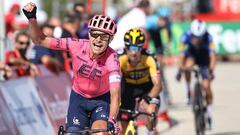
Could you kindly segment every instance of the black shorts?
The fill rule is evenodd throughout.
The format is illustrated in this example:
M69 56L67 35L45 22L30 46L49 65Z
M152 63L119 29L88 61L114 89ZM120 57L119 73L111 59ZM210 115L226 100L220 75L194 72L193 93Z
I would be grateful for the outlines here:
M98 120L102 120L107 121L108 119L109 112L110 108L109 103L110 105L110 92L107 93L98 97L92 98L86 98L77 93L72 90L71 93L70 97L70 101L68 110L67 119L67 129L72 130L82 130L86 127L91 127L91 125L94 121Z
M123 109L127 109L134 110L135 108L136 102L136 98L140 98L144 95L148 94L152 88L153 86L152 82L141 84L136 85L127 83L124 83L124 80L122 84L121 104L120 108ZM125 121L133 120L131 119L133 118L129 115L128 114L127 118L122 118L123 115L127 115L122 113L121 112L120 110L119 114L118 119ZM159 96L157 98L161 99L159 97Z

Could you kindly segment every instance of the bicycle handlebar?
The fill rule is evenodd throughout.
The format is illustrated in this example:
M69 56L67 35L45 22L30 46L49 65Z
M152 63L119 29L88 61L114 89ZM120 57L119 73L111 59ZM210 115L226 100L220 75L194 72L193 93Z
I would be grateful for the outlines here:
M200 77L199 76L200 71L198 70L201 70L197 67L192 67L194 68L182 69L182 71L185 71L194 72L196 78Z
M138 117L139 115L143 115L150 116L154 121L156 118L156 117L155 113L149 113L135 110L125 109L120 109L120 112L124 112L128 113L132 115L134 119Z
M62 126L60 126L58 131L58 135L63 135L67 133L73 133L81 135L90 135L94 133L104 132L108 132L108 130L106 129L89 129L87 128L83 130L75 131L70 131L64 130L64 127Z

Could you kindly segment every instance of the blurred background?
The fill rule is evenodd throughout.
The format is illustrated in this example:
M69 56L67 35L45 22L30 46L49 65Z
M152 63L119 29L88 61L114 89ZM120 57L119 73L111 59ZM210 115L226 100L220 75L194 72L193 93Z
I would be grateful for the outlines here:
M167 135L191 135L195 134L192 112L191 108L185 104L185 85L183 81L180 83L176 82L174 77L177 70L178 58L180 50L180 39L183 33L189 29L191 21L196 18L206 21L208 28L208 32L213 36L218 62L215 73L217 78L213 81L214 105L214 129L206 133L210 135L240 135L240 128L239 124L240 118L240 108L239 104L240 86L239 82L240 72L240 0L150 0L150 8L146 15L146 22L144 27L148 29L158 27L158 17L163 18L166 29L171 33L168 35L164 29L159 30L163 45L168 46L164 53L165 75L169 89L171 104L167 105L167 110L172 121L172 125L164 120L159 119L158 127L160 134ZM71 77L71 67L67 63L71 63L71 59L69 54L61 52L48 50L36 47L30 40L27 30L28 22L20 9L30 0L0 0L0 67L6 71L0 70L0 135L20 135L55 134L59 125L64 125L64 119L66 115L68 94L71 89L70 75ZM46 35L54 37L65 37L88 38L87 20L95 14L108 15L118 23L124 15L131 11L139 0L31 0L38 6L37 15L37 19L39 24ZM150 34L145 47L155 53L154 43L151 39ZM14 66L13 60L16 60L18 64ZM20 54L14 52L19 49ZM16 59L10 60L11 56ZM23 66L19 70L19 65ZM10 69L5 69L6 65ZM26 39L27 41L19 42ZM30 80L27 76L31 76ZM77 4L79 7L75 8Z
M169 18L172 24L171 26L172 36L172 43L171 50L174 55L178 54L178 48L179 36L185 31L189 28L189 22L194 18L198 18L208 22L208 30L214 37L215 44L217 52L222 59L227 60L230 58L236 59L234 54L238 54L240 46L239 35L239 16L240 18L239 0L151 0L151 13L149 15L156 13L159 8L166 9L165 15ZM89 16L95 13L100 13L108 15L113 18L117 20L134 6L134 0L54 0L50 1L44 0L33 0L38 6L38 19L39 23L43 24L48 20L55 17L62 21L66 18L67 14L71 11L75 2L79 2L84 4L85 8L85 13ZM8 13L12 6L17 3L22 7L29 0L1 0L1 17ZM5 46L1 45L1 60L3 60L4 54L3 49L6 50L12 45L6 45L9 35L3 31L4 24L4 20L1 20L1 43L3 42L3 38L5 38ZM20 14L15 16L17 18L13 20L19 24L18 29L26 27L27 19L22 15L21 11Z

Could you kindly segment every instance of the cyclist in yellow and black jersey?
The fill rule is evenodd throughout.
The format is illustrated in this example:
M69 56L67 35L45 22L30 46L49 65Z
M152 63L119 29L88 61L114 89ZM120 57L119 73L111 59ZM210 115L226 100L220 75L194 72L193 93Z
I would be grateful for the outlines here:
M160 102L159 94L161 90L160 76L158 68L157 63L154 58L149 51L142 48L145 40L144 32L140 29L136 28L132 28L125 33L124 37L125 49L123 53L119 57L121 72L122 70L122 84L121 88L122 92L121 97L121 108L126 109L134 110L136 106L136 98L141 98L140 105L145 111L149 113L153 113L153 112L157 113L159 108ZM124 133L128 123L132 118L126 119L122 118L125 114L120 113L120 117L122 128L122 133ZM146 125L151 131L155 125L150 125Z
M120 61L121 70L126 81L126 83L128 83L138 85L151 82L151 76L158 76L159 72L157 68L156 62L155 60L147 50L143 49L140 53L141 56L139 60L136 64L137 65L132 65L131 60L130 62L128 55L125 53L119 57Z

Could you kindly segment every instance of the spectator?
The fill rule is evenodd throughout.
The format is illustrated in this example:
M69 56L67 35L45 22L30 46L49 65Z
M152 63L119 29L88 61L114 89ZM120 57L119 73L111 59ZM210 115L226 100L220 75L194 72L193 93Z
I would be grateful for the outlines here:
M55 17L52 17L47 20L47 24L51 25L55 27L60 27L62 24L61 20L59 18Z
M30 37L28 33L26 31L22 30L17 33L15 39L15 49L6 53L5 62L5 63L11 67L16 70L17 75L20 77L20 76L24 76L28 75L35 76L39 74L36 65L30 63L26 57L26 53L30 45Z
M79 37L78 32L78 31L80 28L80 22L81 24L79 16L75 14L71 14L67 15L64 19L64 20L63 24L61 28L57 28L59 29L58 31L62 34L60 34L61 36L59 37L72 37L77 38Z
M12 71L10 67L6 65L2 62L0 60L0 80L4 80L5 79L6 80L12 76Z
M5 19L6 35L9 33L12 33L16 30L20 28L20 26L16 21L16 16L20 14L20 5L18 3L14 3L10 8L10 9L5 15Z
M86 11L85 5L82 3L75 3L73 9L74 13L80 15L81 19L81 25L79 30L78 31L79 38L85 39L89 39L88 34L88 26L87 28L88 21L86 20L90 19L87 17L89 17Z
M49 70L57 74L61 71L63 71L64 67L64 60L63 56L62 51L55 50L51 50L47 48L37 45L35 45L30 53L30 61L35 64L42 64L46 66ZM44 24L41 28L44 34L49 37L53 37L53 34L54 26L46 24Z
M111 47L115 50L123 50L124 48L124 41L123 43L124 34L131 28L137 27L141 27L144 28L146 24L146 18L150 11L150 2L147 0L138 0L137 4L136 2L136 7L132 9L119 20L118 25L118 30L113 40L110 44L110 48Z

